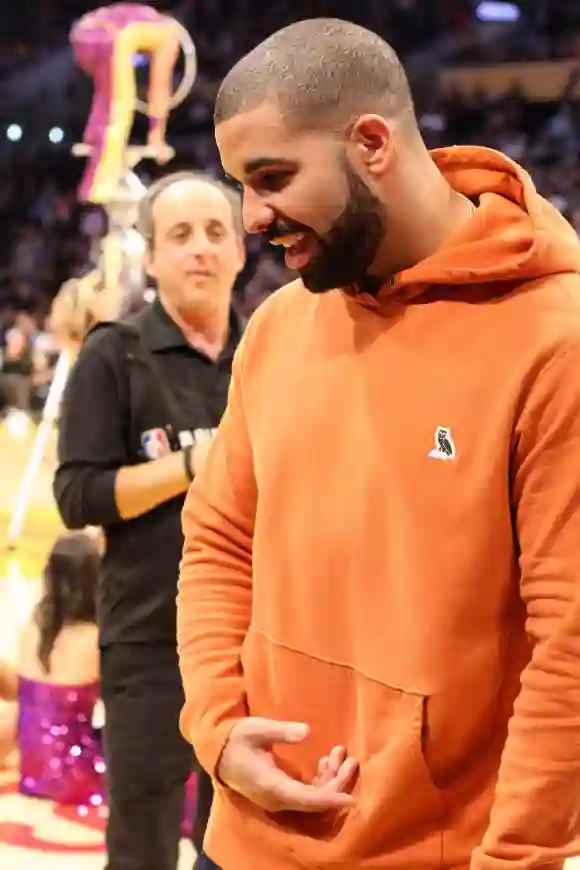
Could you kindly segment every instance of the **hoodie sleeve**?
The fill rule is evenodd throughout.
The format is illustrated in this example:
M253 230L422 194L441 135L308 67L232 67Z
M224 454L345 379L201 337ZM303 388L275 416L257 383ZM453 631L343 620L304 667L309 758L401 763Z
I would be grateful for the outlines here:
M250 622L252 602L252 544L257 497L252 451L243 406L242 373L244 340L235 357L227 408L206 463L189 490L182 514L184 545L178 592L178 642L180 665L186 700L181 719L182 734L194 745L199 762L210 774L214 774L222 750L235 723L247 714L241 651Z
M580 338L574 346L559 349L529 389L517 427L512 470L512 495L516 530L520 551L521 595L527 610L526 630L534 647L530 663L522 673L521 687L509 726L490 822L481 846L473 854L470 870L554 870L561 867L565 857L580 855L580 408Z

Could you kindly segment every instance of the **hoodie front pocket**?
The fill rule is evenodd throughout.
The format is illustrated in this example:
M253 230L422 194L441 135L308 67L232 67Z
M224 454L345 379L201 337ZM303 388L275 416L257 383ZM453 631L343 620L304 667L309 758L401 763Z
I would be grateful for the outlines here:
M417 846L430 844L430 848L439 848L445 803L445 792L435 784L423 751L426 725L427 698L420 694L400 691L397 707L384 731L383 744L374 754L361 762L359 781L356 791L357 806L349 825L351 835L356 842L353 852L360 858L372 857L402 848L408 839L416 841Z
M242 659L247 693L248 712L252 716L307 723L311 733L301 744L273 746L276 762L290 775L303 782L312 782L320 758L328 754L334 745L343 745L359 764L359 772L353 787L356 805L345 814L326 814L316 817L298 813L268 816L268 827L299 837L305 849L304 838L311 839L314 853L328 852L328 861L376 856L398 848L411 832L418 842L429 840L431 848L438 849L439 825L443 807L443 794L432 779L422 749L422 741L427 724L425 695L384 684L361 673L352 667L326 661L271 641L258 631L251 630L246 638Z

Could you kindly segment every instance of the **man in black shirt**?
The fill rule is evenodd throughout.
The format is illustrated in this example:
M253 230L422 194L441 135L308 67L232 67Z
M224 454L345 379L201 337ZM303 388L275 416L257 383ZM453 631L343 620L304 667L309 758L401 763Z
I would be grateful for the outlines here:
M148 308L120 322L100 324L88 334L72 372L63 401L59 440L59 463L53 487L64 523L73 530L88 525L103 526L107 543L100 586L98 613L101 646L102 692L105 708L105 745L108 768L109 816L107 832L108 870L176 870L185 784L194 764L191 749L179 734L178 721L183 699L176 652L176 588L182 545L180 513L189 483L203 462L226 404L233 355L241 334L241 325L230 304L233 285L245 262L239 196L207 177L188 172L165 177L148 191L141 208L141 229L148 243L147 266L158 287L158 298ZM211 782L200 773L196 846L200 848L211 796Z

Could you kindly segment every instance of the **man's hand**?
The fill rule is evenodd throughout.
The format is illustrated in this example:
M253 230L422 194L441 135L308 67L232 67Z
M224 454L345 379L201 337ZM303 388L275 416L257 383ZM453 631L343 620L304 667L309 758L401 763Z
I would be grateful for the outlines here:
M196 433L196 439L192 454L192 469L195 476L199 474L203 466L211 448L215 437L211 431L201 430Z
M293 779L276 766L272 750L273 745L281 743L299 743L308 736L308 725L249 717L235 726L225 747L217 771L220 781L268 812L293 811L316 813L353 806L354 798L347 792L353 782L358 766L356 761L348 756L344 747L336 747L320 761L317 776L311 785Z

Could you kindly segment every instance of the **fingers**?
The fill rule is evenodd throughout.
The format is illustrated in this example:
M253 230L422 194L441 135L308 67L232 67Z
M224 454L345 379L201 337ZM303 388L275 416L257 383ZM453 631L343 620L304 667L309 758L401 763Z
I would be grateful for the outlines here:
M348 756L345 746L336 746L319 761L317 775L313 783L309 784L296 780L277 767L271 750L272 744L301 742L309 733L309 727L303 723L275 721L254 717L249 717L236 724L224 751L220 766L220 777L233 789L269 812L292 811L317 813L348 808L356 803L350 792L358 767L356 760Z
M193 453L193 468L195 475L199 474L208 455L213 444L213 438L209 433L201 432L196 436L196 440Z
M319 786L323 786L332 780L337 774L341 766L347 758L347 752L344 746L334 746L329 755L321 758L318 765L317 775L313 783Z
M299 743L308 736L309 728L305 723L283 722L254 717L246 718L241 724L237 734L257 746L266 746L277 743Z
M274 769L267 781L262 782L262 793L266 803L266 809L272 812L286 810L315 813L324 812L334 809L348 808L354 805L355 801L351 794L337 791L329 787L323 788L318 786L305 784L291 778L278 769Z
M339 745L334 747L333 748L329 756L328 769L329 774L336 775L347 757L347 751L345 747Z
M344 792L349 790L354 783L355 778L358 771L358 763L355 758L347 757L340 766L334 777L322 788L339 792Z
M338 746L333 748L329 756L321 758L318 767L318 773L312 784L320 789L326 789L332 791L347 791L352 787L358 768L358 762L353 758L348 756L345 747Z
M328 770L329 759L326 755L320 759L318 766L317 773L317 778L319 779L325 776Z
M277 769L275 775L268 784L269 796L278 808L306 812L323 812L333 809L348 808L354 804L355 800L348 792L352 786L358 769L358 762L353 758L348 756L345 746L334 746L329 755L321 758L318 765L318 773L312 785L307 785L290 778Z

